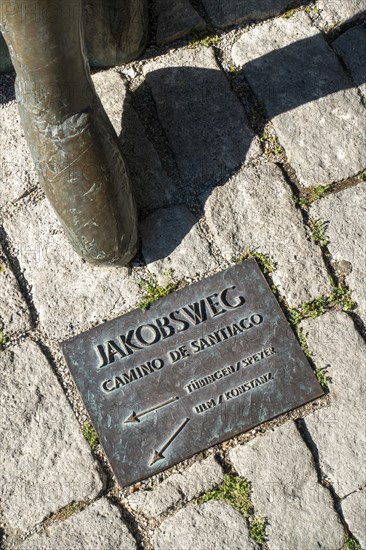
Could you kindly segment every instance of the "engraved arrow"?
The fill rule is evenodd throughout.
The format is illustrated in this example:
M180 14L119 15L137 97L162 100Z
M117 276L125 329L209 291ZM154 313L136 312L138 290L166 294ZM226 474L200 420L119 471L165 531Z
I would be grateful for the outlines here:
M151 467L154 464L158 461L164 458L163 452L170 446L173 441L179 434L184 428L190 420L190 418L186 418L182 424L179 427L172 435L159 451L155 450L153 458L150 464Z
M134 410L124 421L124 423L140 422L140 418L171 403L179 399L179 397L175 396L164 402L156 406L142 412L138 413L137 414Z

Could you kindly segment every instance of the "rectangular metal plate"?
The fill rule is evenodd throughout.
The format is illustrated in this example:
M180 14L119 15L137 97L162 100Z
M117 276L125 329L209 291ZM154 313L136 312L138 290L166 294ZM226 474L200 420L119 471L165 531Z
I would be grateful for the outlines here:
M255 261L247 261L180 290L155 303L146 311L136 310L79 335L61 344L63 353L117 479L123 487L150 476L202 450L321 396L323 392L282 311Z

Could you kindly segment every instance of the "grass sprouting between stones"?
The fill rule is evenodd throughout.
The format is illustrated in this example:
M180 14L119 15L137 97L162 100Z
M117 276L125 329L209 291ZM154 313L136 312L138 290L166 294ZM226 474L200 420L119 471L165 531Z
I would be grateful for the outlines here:
M258 516L253 516L249 518L249 527L251 538L258 544L264 544L266 538L265 525L265 521L262 517Z
M174 281L169 282L166 286L161 286L153 275L149 274L147 278L141 280L139 284L140 288L145 292L141 299L138 303L138 307L144 311L155 301L166 296L176 289L177 285Z
M199 32L195 30L191 31L192 38L187 47L192 49L202 45L207 48L220 41L220 37L212 33L211 29L207 28L203 32Z
M328 239L326 235L326 224L323 220L317 219L309 219L309 226L314 243L318 245L323 248L328 245Z
M253 506L250 498L252 490L249 482L240 478L239 476L231 474L225 474L223 483L216 488L206 493L192 502L198 505L213 500L221 500L229 504L239 512L243 517L249 521L249 528L251 536L258 544L263 544L265 540L265 520L257 516L253 516Z
M288 19L292 17L301 3L301 0L297 0L293 5L291 8L287 8L281 15L282 18Z
M299 342L301 348L306 356L310 358L312 354L309 347L304 333L302 328L295 325L294 330L296 335Z
M240 263L250 258L254 258L257 262L264 275L272 273L274 268L270 259L267 255L254 251L248 249L248 250L239 256L234 258L232 261L235 263Z
M357 175L357 179L360 181L366 181L366 169L364 170Z
M298 309L288 308L288 312L287 314L288 320L291 325L296 325L302 320L306 318L314 319L326 312L327 308L327 298L323 297L320 297L305 303L301 305Z
M347 312L353 310L356 305L352 298L350 289L342 283L337 285L331 281L333 288L333 292L327 297L323 296L302 304L298 309L287 308L287 315L288 321L293 327L306 318L314 319L325 313L326 311L335 310Z
M341 310L345 312L351 311L356 307L356 302L352 298L350 289L346 285L342 284L335 285L332 281L333 290L332 294L328 297L328 306L333 309Z
M85 421L82 426L82 433L85 438L88 442L93 452L98 444L98 438L96 433L93 427L89 421Z
M348 550L361 550L361 546L360 545L355 538L353 538L350 534L346 533L344 541L344 548Z
M326 390L328 387L328 383L326 374L324 368L317 367L314 372L317 379L317 380L323 389Z
M327 194L327 193L333 186L329 184L327 185L320 185L309 188L303 191L299 197L295 197L295 203L303 208L307 209L310 204L318 200Z

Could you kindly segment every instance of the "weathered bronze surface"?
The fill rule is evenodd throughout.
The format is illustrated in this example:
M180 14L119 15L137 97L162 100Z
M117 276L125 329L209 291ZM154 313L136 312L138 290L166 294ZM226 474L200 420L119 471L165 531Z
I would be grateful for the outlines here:
M117 136L94 89L85 55L82 22L82 0L67 0L63 3L46 0L18 0L11 2L0 0L0 26L9 48L16 73L16 95L23 129L43 188L76 252L89 263L107 265L125 265L137 251L137 220L135 204ZM99 56L102 46L117 60L125 46L125 59L140 52L146 36L146 0L117 1L91 0L86 6L94 17L101 17L94 23L95 35L101 39L94 43L94 55ZM118 5L124 5L123 14L129 18L121 22L117 12L112 16ZM114 30L103 34L102 30L110 23L109 16L113 19ZM136 32L135 39L130 38Z
M60 344L68 365L119 483L124 486L152 475L200 451L301 405L324 394L311 368L269 287L254 260L248 261L183 289L154 304L145 312L136 310Z
M144 50L146 43L148 28L148 15L147 0L83 0L83 14L82 14L86 45L86 51L90 65L94 67L107 67L125 63L137 58ZM7 46L0 33L0 73L12 70L13 66ZM27 10L35 10L31 0L8 0L1 3L3 11L10 11L22 8L26 14ZM65 0L58 6L70 4L75 4L75 0ZM48 0L49 5L53 0Z

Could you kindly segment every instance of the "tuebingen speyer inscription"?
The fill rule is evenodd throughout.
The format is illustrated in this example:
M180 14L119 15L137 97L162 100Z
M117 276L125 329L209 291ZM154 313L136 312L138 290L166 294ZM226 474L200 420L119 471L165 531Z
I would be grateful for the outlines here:
M204 449L318 397L323 393L307 360L255 261L248 261L183 289L154 304L147 312L136 310L63 343L62 350L119 483L125 486L154 474Z

